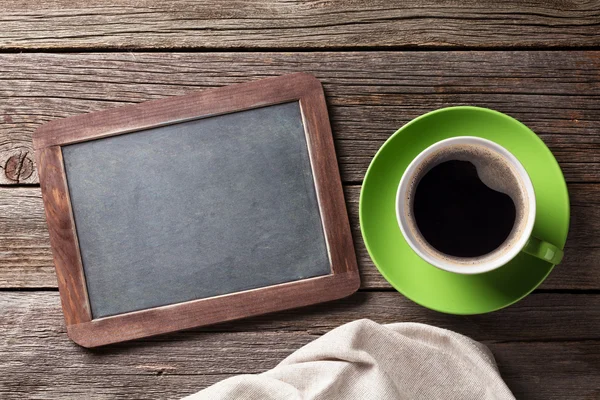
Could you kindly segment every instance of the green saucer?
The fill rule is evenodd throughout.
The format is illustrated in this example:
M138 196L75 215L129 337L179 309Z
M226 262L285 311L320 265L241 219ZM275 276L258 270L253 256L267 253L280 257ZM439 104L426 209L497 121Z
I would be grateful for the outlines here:
M436 110L415 119L407 124L390 137L377 153L367 171L360 195L360 225L366 247L373 261L381 273L394 288L418 304L437 311L455 314L476 314L490 312L507 306L520 300L536 288L547 276L554 266L534 257L521 253L509 263L494 271L477 275L462 275L443 271L421 260L403 239L395 214L395 197L399 182L406 167L418 154L429 146L441 140L457 136L477 136L491 140L506 148L518 158L530 175L536 195L537 212L533 235L563 249L566 240L569 224L569 200L565 181L559 166L552 154L535 133L518 121L504 114L484 108L462 106Z

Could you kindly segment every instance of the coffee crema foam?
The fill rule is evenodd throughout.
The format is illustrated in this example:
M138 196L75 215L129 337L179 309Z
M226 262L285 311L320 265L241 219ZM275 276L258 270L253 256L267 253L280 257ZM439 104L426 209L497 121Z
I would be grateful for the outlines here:
M529 213L529 200L525 184L518 172L503 156L492 150L481 145L467 144L456 144L438 150L428 156L418 167L413 174L406 192L405 203L409 205L404 211L408 227L413 237L420 245L422 249L432 257L460 266L468 266L497 259L515 245L520 238L527 225L527 217ZM467 161L475 165L479 179L489 188L507 195L511 198L515 206L516 212L515 221L512 229L505 241L497 248L491 252L477 257L456 257L441 252L428 243L420 232L413 215L414 203L414 196L417 187L422 178L434 167L444 162L452 160Z

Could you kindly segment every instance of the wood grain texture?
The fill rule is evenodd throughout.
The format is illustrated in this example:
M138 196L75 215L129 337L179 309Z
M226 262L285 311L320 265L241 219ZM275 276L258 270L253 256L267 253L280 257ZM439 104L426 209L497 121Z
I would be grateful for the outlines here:
M0 188L0 222L4 228L0 232L0 288L17 288L56 287L56 279L49 244L40 192L39 188ZM600 290L600 244L597 239L600 235L600 184L568 184L571 201L571 223L564 261L550 275L540 288L547 289L580 290ZM361 276L362 289L387 289L391 287L379 273L370 259L363 243L358 223L358 205L360 185L345 186L345 194Z
M259 81L252 81L198 91L190 92L184 95L168 97L138 104L103 110L96 112L76 115L66 119L55 119L41 126L33 135L33 145L36 150L51 146L72 144L191 120L203 117L217 116L235 111L242 111L263 106L301 100L301 108L311 107L318 100L318 106L327 109L322 97L314 96L315 91L322 91L321 83L311 75L303 73L296 73L283 76L273 77ZM323 117L311 109L317 118Z
M0 367L4 373L0 384L0 397L7 399L20 398L117 398L175 398L192 393L233 374L261 372L272 367L296 349L342 323L361 318L369 318L381 323L405 321L427 323L451 329L487 344L495 355L504 379L518 398L537 399L576 399L595 398L600 393L598 383L600 347L595 327L600 323L600 295L533 294L523 301L502 311L487 315L462 317L440 314L415 305L394 292L360 293L336 302L200 329L90 351L80 348L67 339L60 310L58 292L29 292L24 293L0 293Z
M40 176L42 196L56 273L58 285L61 295L61 302L67 326L91 321L91 311L89 303L87 290L75 225L63 162L62 152L59 146L52 146L36 151L36 159L40 168Z
M569 182L599 182L600 170L600 52L415 52L255 53L199 53L8 54L0 55L0 80L0 185L38 183L37 171L22 167L33 163L32 132L43 123L55 119L168 96L185 94L192 90L210 88L298 71L311 72L324 83L343 182L360 182L375 152L395 130L412 119L430 110L451 105L469 104L493 108L516 117L535 131L554 152ZM6 173L12 163L18 172Z
M375 46L380 47L439 47L466 46L470 47L593 46L600 43L597 31L600 21L600 3L596 1L491 1L465 2L378 0L366 2L331 1L269 0L235 1L224 3L215 1L197 2L186 0L163 2L155 0L112 0L109 7L104 1L62 0L57 1L10 0L3 2L0 23L2 30L0 48L11 49L93 48L98 49L191 48L204 49L227 48L334 48Z
M101 0L6 0L0 7L0 52L122 49L123 53L0 54L0 76L0 371L0 398L93 398L179 398L234 374L263 372L305 343L342 323L366 316L380 322L415 321L453 329L490 345L504 378L518 399L600 399L599 295L578 291L600 289L599 196L600 160L600 51L349 52L340 50L458 49L599 48L600 0L565 1L443 2L438 0L412 1L238 1L223 3L176 0L168 2L112 0L109 5ZM57 288L40 191L35 185L39 180L32 149L32 133L43 123L57 118L297 71L311 72L324 83L351 224L365 290L341 301L88 351L68 341L57 291L6 291L2 288ZM360 182L373 155L393 131L416 116L436 108L461 104L488 106L516 117L534 130L554 152L569 183L572 205L572 222L564 263L553 271L541 288L574 291L578 294L537 292L505 310L486 315L462 317L445 315L419 307L390 289L371 263L360 237L357 211ZM145 49L310 50L306 52L170 53L125 53Z
M355 292L358 287L357 273L346 272L290 282L202 299L189 301L96 319L78 324L67 324L67 333L72 340L81 346L90 348L187 329L199 326L240 319L281 310L301 307L340 298Z

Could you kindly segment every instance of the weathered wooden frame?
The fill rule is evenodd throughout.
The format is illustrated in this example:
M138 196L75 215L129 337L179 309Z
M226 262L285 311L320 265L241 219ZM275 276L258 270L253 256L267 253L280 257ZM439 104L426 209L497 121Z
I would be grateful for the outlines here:
M39 128L34 134L33 140L62 305L69 337L81 346L93 347L231 320L338 299L356 291L360 283L357 265L323 90L319 81L311 75L300 73L235 85L52 121ZM332 274L223 295L94 319L90 309L85 277L62 156L61 146L219 115L293 101L299 102L305 129L309 154L331 267Z

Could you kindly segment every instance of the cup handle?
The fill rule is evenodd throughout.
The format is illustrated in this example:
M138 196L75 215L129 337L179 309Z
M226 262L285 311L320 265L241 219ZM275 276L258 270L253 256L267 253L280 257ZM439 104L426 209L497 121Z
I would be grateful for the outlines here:
M555 265L560 263L563 257L564 253L561 249L549 243L532 236L529 239L523 249L523 252L548 262Z

